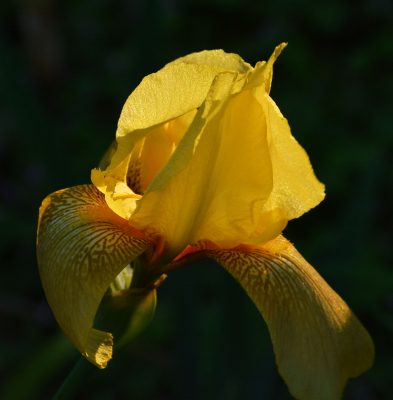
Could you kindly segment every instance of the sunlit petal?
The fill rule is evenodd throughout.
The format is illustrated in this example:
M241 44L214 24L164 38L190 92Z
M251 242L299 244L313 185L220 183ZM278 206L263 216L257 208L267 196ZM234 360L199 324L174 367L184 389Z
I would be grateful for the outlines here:
M212 68L216 68L221 71L225 71L239 73L241 74L246 73L253 68L238 55L233 53L227 53L222 50L203 50L205 51L195 52L180 58L167 65L183 63L187 64L204 65L210 66Z
M269 198L272 188L272 170L267 140L266 123L262 109L249 90L230 97L215 111L216 101L206 104L211 110L206 117L201 109L199 117L178 147L173 157L162 172L147 190L131 220L141 227L152 227L165 236L173 253L179 252L188 244L203 239L209 239L227 247L240 242L252 243L270 240L281 232L286 223L284 216L270 205ZM227 89L227 77L221 76L214 82L218 87L216 93Z
M161 70L144 78L138 87L131 93L124 106L118 124L116 143L105 156L105 162L100 165L100 170L94 170L92 174L92 182L103 192L109 191L110 200L108 204L114 211L123 217L132 213L127 207L127 202L115 200L110 190L113 186L111 180L121 181L128 184L127 178L133 178L137 170L137 181L131 179L131 184L138 183L130 188L137 194L143 193L152 180L172 154L179 141L190 125L197 110L203 103L217 74L228 72L232 74L245 74L252 69L250 65L244 62L238 55L225 53L221 50L215 50L194 53L178 59L168 64Z
M245 76L223 73L217 76L203 105L198 112L187 133L166 165L151 183L131 218L132 222L144 229L148 227L166 237L172 254L179 252L189 243L194 243L200 240L212 240L226 249L239 243L256 244L271 240L282 232L288 220L299 216L319 203L324 197L323 185L316 178L306 153L291 135L288 124L265 90L265 85L270 86L272 64L281 50L281 45L265 65L262 73L259 69L260 87L251 86Z
M136 207L136 202L145 191L150 182L165 164L171 156L178 143L194 117L196 112L192 111L188 113L168 122L157 125L146 131L146 135L129 147L127 141L121 141L111 146L104 156L99 169L93 169L91 175L91 179L93 183L105 196L108 206L117 214L123 218L129 219ZM123 154L124 152L124 159L117 165L109 165L112 159L112 155L118 150Z
M156 126L178 118L200 107L208 94L211 84L217 75L224 72L239 73L243 74L251 70L251 66L243 61L238 55L225 53L221 50L214 50L191 54L173 61L157 72L146 76L139 85L131 94L125 104L121 113L116 134L118 147L112 156L109 169L113 168L122 162L136 143L150 132Z
M307 263L290 243L280 237L260 248L241 247L230 250L206 250L205 254L217 261L239 282L254 302L266 321L270 332L279 371L287 384L291 393L295 398L305 400L336 400L340 398L344 385L348 378L357 376L369 368L373 362L374 350L371 338L343 300L338 296L315 270Z
M275 62L281 53L284 48L286 47L287 43L282 43L276 47L272 54L267 62L261 61L256 64L254 69L250 75L249 73L248 82L246 88L255 88L257 91L269 93L270 92L273 76L273 66Z
M270 198L271 203L274 207L285 211L285 218L289 220L300 216L320 203L325 198L324 185L317 180L307 154L292 135L288 122L272 99L266 93L262 95L256 95L256 99L262 106L266 119L270 158L271 156L273 179L274 183L272 192Z
M37 240L37 254L41 279L49 303L59 324L70 339L87 359L101 368L105 367L112 354L112 334L92 328L95 315L102 298L108 287L115 278L128 263L152 245L142 234L131 227L128 222L112 212L105 203L104 197L93 185L82 185L60 191L47 197L41 206Z
M177 117L199 107L204 101L212 83L217 74L224 72L244 73L251 69L250 65L244 62L238 55L225 53L221 50L214 50L194 53L176 60L168 64L162 69L156 73L146 76L139 85L128 98L123 108L118 125L117 137L122 137L133 131L147 128Z

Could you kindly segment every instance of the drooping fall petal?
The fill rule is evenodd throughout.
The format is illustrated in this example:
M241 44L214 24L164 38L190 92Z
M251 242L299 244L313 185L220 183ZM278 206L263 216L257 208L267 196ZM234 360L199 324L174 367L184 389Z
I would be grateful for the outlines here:
M73 343L87 359L101 368L105 367L112 354L112 334L94 329L93 324L96 313L103 296L111 283L127 264L146 250L152 243L109 209L102 194L92 185L82 185L59 191L47 197L41 206L37 238L37 255L41 279L49 303L59 324Z
M337 400L341 398L343 388L348 378L357 376L369 368L373 362L374 350L371 338L343 300L338 296L315 270L302 257L291 244L281 236L260 248L241 247L229 250L207 250L205 254L219 263L239 282L256 305L268 325L279 371L287 384L291 393L295 398L303 400Z

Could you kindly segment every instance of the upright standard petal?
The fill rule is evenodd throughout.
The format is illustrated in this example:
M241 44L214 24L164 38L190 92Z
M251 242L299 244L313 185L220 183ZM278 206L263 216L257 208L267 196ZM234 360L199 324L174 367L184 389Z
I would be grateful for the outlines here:
M122 110L119 120L116 135L118 146L111 159L111 163L108 168L110 170L114 168L124 160L138 141L150 133L151 127L154 131L156 126L178 118L190 112L194 111L202 105L217 74L224 72L245 73L253 68L237 55L225 53L221 49L213 51L205 51L191 54L173 61L157 72L146 76L128 98Z
M212 83L217 74L224 72L245 73L253 68L237 55L225 53L221 50L212 50L191 54L173 61L157 72L146 76L128 98L123 108L118 125L117 137L122 137L136 130L145 129L177 117L199 107L204 101Z
M153 244L140 232L132 228L127 221L114 214L107 206L103 195L93 185L82 185L59 191L47 197L43 202L40 211L37 239L37 255L41 279L49 303L60 326L73 343L88 360L101 368L105 367L112 354L113 342L111 333L94 329L93 324L96 313L103 296L111 283L126 265Z
M201 240L210 240L225 248L232 247L239 243L254 245L271 240L282 232L288 220L299 216L319 203L324 197L323 186L316 178L306 153L291 135L288 124L266 92L270 85L273 63L284 45L278 47L268 62L260 65L257 69L246 74L224 73L217 75L204 102L170 160L150 184L131 217L131 221L141 228L156 230L166 238L170 254L175 254L183 250L186 245Z
M159 171L172 154L178 142L189 127L198 108L202 105L217 74L229 71L234 74L243 74L252 69L250 65L244 62L238 55L225 53L221 50L194 53L171 62L159 71L144 78L140 84L131 94L124 105L118 124L116 136L116 145L111 147L107 165L99 170L93 170L92 177L93 184L106 194L106 198L109 206L113 211L124 218L129 218L135 208L135 194L143 193L152 179ZM118 183L128 184L127 180L134 171L136 166L139 170L140 185L136 189L131 187L134 193L128 194L123 191L120 198L115 193L118 188Z
M153 182L139 203L131 219L136 226L153 228L166 238L171 253L175 254L181 251L189 243L194 243L200 240L210 240L228 248L242 242L253 243L270 240L281 232L286 223L279 211L271 208L265 213L264 208L273 187L271 165L266 133L266 122L261 108L254 98L251 92L247 91L222 99L218 102L214 100L205 103L205 110L201 110L183 141L179 144L173 157ZM215 82L214 92L231 90L237 77L221 75Z
M373 365L374 349L371 338L344 301L336 294L316 271L302 257L290 243L283 238L279 237L260 248L241 247L228 250L205 250L205 254L219 263L239 282L254 302L268 325L279 371L287 384L291 393L295 398L303 400L335 400L340 399L343 389L348 378L357 376Z
M287 43L282 43L276 47L272 54L267 62L263 61L258 62L255 67L253 72L249 75L247 84L247 88L262 88L264 92L268 93L270 92L273 76L273 66L277 59L280 55L282 51L287 45Z
M282 210L287 220L293 219L299 217L306 212L320 203L325 198L324 185L316 178L308 156L306 152L300 145L292 135L288 122L274 102L267 93L257 92L254 97L262 106L266 119L269 150L272 166L272 175L274 183L272 192L269 199L271 205L275 208Z

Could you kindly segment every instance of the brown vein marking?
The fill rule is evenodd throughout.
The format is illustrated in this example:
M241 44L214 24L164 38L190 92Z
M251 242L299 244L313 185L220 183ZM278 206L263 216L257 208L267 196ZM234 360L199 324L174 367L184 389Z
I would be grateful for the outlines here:
M289 317L290 313L294 312L307 315L305 322L317 328L323 320L327 318L339 326L340 322L326 296L327 290L331 290L328 286L316 272L310 274L306 268L300 264L299 265L286 255L276 255L260 250L241 251L235 250L218 250L205 253L218 262L238 281L253 300L261 312L265 313L273 302L283 315ZM314 306L324 311L320 313L314 313Z
M128 186L134 193L139 194L143 194L141 186L141 163L139 159L136 159L131 162L128 169L127 176L127 184Z
M104 196L92 185L82 185L57 192L47 197L40 209L40 218L37 239L37 256L42 283L49 303L59 324L80 351L85 354L85 346L100 302L110 284L116 276L128 263L152 246L152 242L146 238L144 234L130 226L128 222L111 211L107 205Z
M292 245L288 244L276 252L265 249L254 249L206 250L205 254L220 263L240 284L254 302L268 325L279 371L290 388L292 394L297 398L320 398L327 399L340 398L345 381L350 377L355 377L371 366L374 352L372 341L367 333L342 299L329 286L312 266L305 261Z
M132 257L143 252L151 244L142 234L131 227L127 221L114 214L107 206L103 195L93 185L84 185L55 193L45 200L41 210L41 220L38 235L38 256L41 270L56 269L56 275L62 275L69 279L69 275L88 281L94 277L95 281L100 276L106 276L114 274L114 270L124 267ZM55 279L56 283L60 285L61 279ZM97 275L95 271L101 271Z

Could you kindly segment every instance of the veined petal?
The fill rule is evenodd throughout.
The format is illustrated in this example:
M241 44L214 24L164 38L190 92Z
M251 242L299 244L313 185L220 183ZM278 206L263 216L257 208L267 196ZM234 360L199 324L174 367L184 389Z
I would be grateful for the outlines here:
M239 282L254 302L266 321L270 332L279 371L287 384L291 393L295 398L303 400L336 400L340 398L345 384L348 378L357 376L372 366L374 354L374 348L371 338L344 301L338 296L315 270L302 257L288 241L280 237L259 248L241 247L229 250L205 250L205 254L219 263Z
M93 321L102 298L111 283L126 265L153 244L142 235L142 233L132 228L127 221L114 214L107 206L103 195L93 185L82 185L59 191L47 197L41 205L37 238L37 255L41 279L49 303L60 326L73 343L86 358L100 368L104 368L111 357L113 341L111 333L93 329Z

